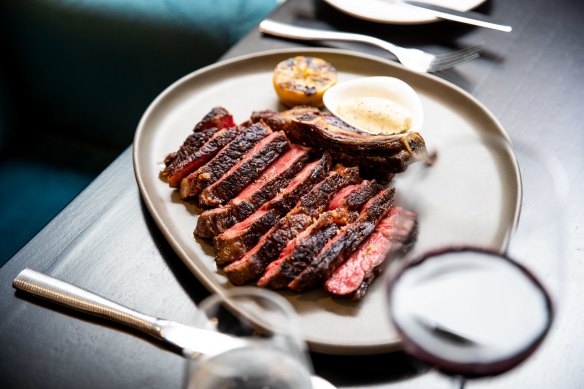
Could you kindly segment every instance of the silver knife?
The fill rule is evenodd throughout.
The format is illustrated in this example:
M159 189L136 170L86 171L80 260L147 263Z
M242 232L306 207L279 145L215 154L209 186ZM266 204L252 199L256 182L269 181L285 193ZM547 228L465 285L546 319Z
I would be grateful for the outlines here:
M214 331L188 326L172 321L157 318L137 312L93 293L75 286L30 269L25 269L13 280L13 287L73 309L124 324L182 349L184 357L196 357L200 355L212 356L247 345L244 340Z
M67 307L127 325L181 349L186 358L195 358L201 355L211 357L234 349L246 346L250 344L245 340L210 330L188 326L172 321L157 318L137 312L86 290L30 269L23 269L13 281L13 287ZM313 389L337 389L330 382L323 378L315 375L310 376Z
M391 0L392 2L401 3L416 7L423 8L435 16L440 18L492 29L505 32L509 32L513 29L511 26L502 24L496 21L492 18L486 15L480 13L469 11L460 11L437 5L414 0Z

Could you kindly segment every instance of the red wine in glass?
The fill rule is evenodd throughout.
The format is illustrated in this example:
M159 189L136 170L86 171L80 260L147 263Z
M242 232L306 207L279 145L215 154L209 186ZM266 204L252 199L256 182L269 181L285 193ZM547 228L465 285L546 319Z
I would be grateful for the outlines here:
M524 360L538 347L550 328L554 311L549 294L530 271L504 254L473 247L452 247L431 252L405 266L388 284L388 294L391 320L403 339L404 347L408 353L447 374L462 377L482 377L500 374L516 366Z

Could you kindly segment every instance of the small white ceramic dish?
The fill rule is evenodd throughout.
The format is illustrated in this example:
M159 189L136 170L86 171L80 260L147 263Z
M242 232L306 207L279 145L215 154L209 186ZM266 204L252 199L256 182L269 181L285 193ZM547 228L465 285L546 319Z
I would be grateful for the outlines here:
M353 79L349 81L342 82L332 87L326 91L323 97L323 101L326 108L332 113L346 122L358 128L360 126L344 114L340 107L348 101L352 101L363 98L375 98L392 101L405 109L409 114L411 121L409 131L420 131L424 121L424 113L421 100L416 91L407 83L395 77L376 76L374 77L366 77Z

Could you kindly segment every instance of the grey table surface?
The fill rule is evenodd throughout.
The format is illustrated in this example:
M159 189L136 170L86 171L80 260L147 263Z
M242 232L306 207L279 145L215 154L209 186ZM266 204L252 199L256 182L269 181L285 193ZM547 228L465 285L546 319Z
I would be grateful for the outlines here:
M142 202L133 174L131 152L129 148L83 192L0 270L0 386L7 388L180 388L183 384L184 361L171 350L135 332L90 316L76 313L15 291L11 286L12 279L26 266L78 285L137 310L156 316L186 322L192 319L196 306L208 293L177 257L156 226ZM520 139L532 145L543 145L558 155L565 165L571 182L571 197L567 203L570 238L565 263L565 294L555 328L535 355L519 367L499 377L471 382L469 387L508 388L578 388L584 386L584 254L584 208L581 195L584 191L584 130L581 107L584 97L584 2L576 0L489 0L477 9L513 25L514 31L508 34L445 22L416 26L385 25L359 21L340 13L322 1L289 0L272 15L274 19L299 25L372 34L400 44L438 52L481 41L485 42L486 49L481 58L438 75L464 89L482 102L500 121L512 139ZM311 353L316 372L340 387L420 388L450 388L453 383L398 352L371 356L334 356ZM304 47L302 43L277 40L252 31L226 54L226 58L277 48ZM379 50L355 45L329 43L327 47L349 48L383 56Z

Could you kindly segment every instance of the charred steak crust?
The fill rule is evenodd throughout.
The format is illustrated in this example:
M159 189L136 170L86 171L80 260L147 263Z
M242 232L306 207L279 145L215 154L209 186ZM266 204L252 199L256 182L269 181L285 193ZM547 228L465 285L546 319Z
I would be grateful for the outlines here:
M163 177L167 177L170 172L174 169L176 169L179 164L202 147L215 133L220 130L216 126L202 131L192 133L188 136L180 147L178 151L168 154L164 161L165 167L160 174Z
M267 287L274 289L279 289L283 288L295 277L302 272L307 265L320 251L331 238L336 235L341 226L354 221L358 217L358 212L351 212L345 208L337 208L337 209L323 213L315 222L293 240L288 243L276 261L270 263L261 279L258 282L258 286Z
M224 264L231 262L240 258L250 249L256 244L262 235L275 225L278 219L290 211L300 199L302 195L308 192L315 185L324 179L330 167L330 156L325 153L320 160L314 162L305 167L288 185L280 194L265 204L254 214L215 237L214 242L217 262ZM264 215L267 211L276 216L273 218L267 219L265 224L260 219L259 215ZM254 233L249 235L245 230L254 228ZM229 245L235 245L239 248L229 249ZM257 223L261 223L260 227L254 225ZM272 223L268 227L268 222ZM244 229L241 225L245 225Z
M236 126L232 116L224 107L214 107L204 116L202 120L195 125L193 132L203 131L204 130L211 127L224 128Z
M280 155L291 146L286 136L283 132L277 132L269 135L252 148L245 156L224 175L218 181L204 189L199 196L199 203L204 206L211 207L221 204L233 198L242 190L254 180Z
M255 184L248 186L235 198L230 201L225 207L217 208L203 212L198 218L194 235L205 238L209 238L218 235L238 222L243 220L249 216L265 203L274 197L281 189L286 187L308 162L309 156L309 149L296 145L292 145L291 149L271 164L257 180ZM248 192L251 186L252 190Z
M207 163L194 172L182 179L180 186L180 198L185 199L195 196L205 188L218 180L232 167L254 146L262 139L269 135L273 131L263 123L257 123L243 130L212 159Z
M273 198L281 189L286 187L292 180L306 165L309 159L309 149L299 146L293 145L290 153L294 152L297 153L291 160L287 161L287 166L284 167L284 170L278 171L272 176L268 177L264 184L260 187L248 197L243 199L231 202L234 217L237 221L242 220L249 216L257 209L265 203ZM262 182L262 176L258 179ZM275 165L278 161L277 159L274 163ZM281 156L286 158L286 155Z
M393 201L394 189L386 189L378 194L365 205L358 218L355 222L344 227L322 250L309 266L292 281L288 285L289 288L296 291L304 291L315 287L319 285L332 275L336 270L358 247L373 231L380 219L384 216L391 206Z
M367 169L374 169L390 174L404 171L411 160L423 159L426 155L425 142L419 133L413 132L391 135L374 135L358 130L332 115L311 107L296 107L287 111L276 113L268 111L256 112L252 115L252 120L264 120L272 129L285 131L292 142L311 147L330 150L335 161L350 165L357 164ZM399 157L393 157L399 153Z
M331 158L329 153L325 152L321 158L303 169L296 178L299 180L293 179L283 192L265 204L265 208L274 210L281 216L293 209L297 202L317 184L324 180L331 167Z
M227 266L224 270L230 281L237 286L258 278L264 271L267 265L277 258L287 243L312 223L313 218L317 217L326 207L336 191L347 185L356 183L359 179L358 168L354 167L350 168L338 167L308 193L301 198L300 202L267 233L254 248L240 259Z
M257 242L272 226L276 224L278 220L278 216L275 211L271 210L264 213L252 224L248 228L240 230L237 234L223 235L219 235L214 241L215 254L216 256L215 261L218 266L223 266L231 262L235 259L243 257L248 252L249 248L254 246Z
M236 127L222 129L217 132L199 149L194 153L188 156L175 165L170 170L167 176L168 182L171 187L179 187L181 180L189 174L197 169L208 161L222 149L226 145L238 135L240 129Z
M169 169L169 165L178 158L179 161L189 155L196 151L211 137L213 133L221 129L235 126L232 115L223 107L213 107L195 126L192 133L185 141L178 151L171 153L166 157L164 162L166 166L165 170ZM165 178L168 174L163 171L161 175ZM214 131L205 131L212 129ZM198 133L202 133L203 134L195 135Z

